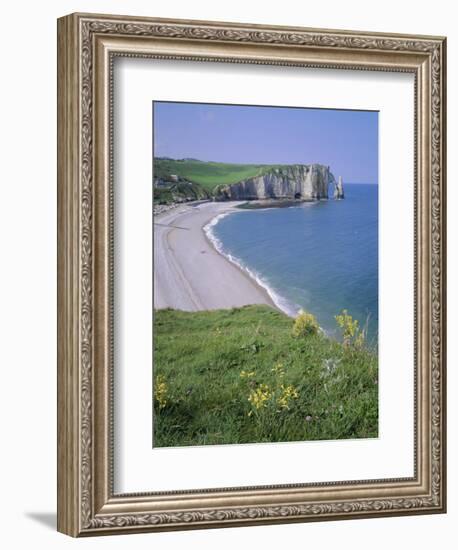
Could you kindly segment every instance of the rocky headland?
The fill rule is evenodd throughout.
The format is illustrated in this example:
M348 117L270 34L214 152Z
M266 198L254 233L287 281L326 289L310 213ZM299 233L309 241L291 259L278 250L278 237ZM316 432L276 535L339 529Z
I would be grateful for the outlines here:
M273 167L255 176L245 179L233 184L220 186L215 191L215 199L220 200L266 200L270 199L289 200L301 200L305 201L325 199L329 199L329 187L333 184L333 199L344 199L344 192L342 178L337 181L331 171L329 166L319 164L301 165L297 164L280 167Z

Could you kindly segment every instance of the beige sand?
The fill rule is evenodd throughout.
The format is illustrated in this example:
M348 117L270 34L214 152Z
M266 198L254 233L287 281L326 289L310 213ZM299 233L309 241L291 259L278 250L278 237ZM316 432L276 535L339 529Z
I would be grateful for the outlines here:
M219 253L207 239L203 229L215 216L234 208L237 203L210 203L194 205L183 205L154 217L154 308L167 307L190 311L238 307L249 304L266 304L275 307L268 293L244 272Z

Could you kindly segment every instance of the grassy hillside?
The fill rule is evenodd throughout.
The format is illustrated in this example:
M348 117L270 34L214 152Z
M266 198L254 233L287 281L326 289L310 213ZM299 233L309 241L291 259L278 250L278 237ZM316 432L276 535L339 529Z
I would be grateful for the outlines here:
M187 180L201 185L211 192L218 185L224 185L236 183L241 180L261 174L267 170L275 167L273 165L237 164L210 162L204 162L196 160L187 160L157 159L154 159L154 177L167 179L170 174L174 174Z
M180 182L178 183L173 183L166 187L154 187L153 192L154 202L160 204L168 204L174 202L178 202L182 200L201 200L210 198L210 193L201 185L194 183L186 183Z
M293 336L293 320L268 306L247 306L242 308L192 313L168 309L155 311L154 326L154 446L168 446L377 437L378 431L377 356L362 346L360 341L348 339L345 345L329 339L320 332Z

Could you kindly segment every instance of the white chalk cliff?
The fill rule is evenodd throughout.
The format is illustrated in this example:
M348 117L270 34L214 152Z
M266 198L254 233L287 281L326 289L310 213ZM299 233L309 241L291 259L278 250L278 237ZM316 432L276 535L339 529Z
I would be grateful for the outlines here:
M334 199L344 199L343 181L341 177L336 181L328 166L319 164L297 165L275 167L261 174L230 185L221 186L216 193L217 198L221 200L251 200L274 199L316 200L329 198L329 185L334 184Z

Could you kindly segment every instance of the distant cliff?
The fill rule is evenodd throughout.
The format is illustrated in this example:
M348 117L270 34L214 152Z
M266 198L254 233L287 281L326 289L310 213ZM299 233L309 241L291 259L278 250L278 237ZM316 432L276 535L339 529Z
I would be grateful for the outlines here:
M344 193L342 177L340 175L337 182L334 181L335 186L334 191L334 199L340 200L339 199L344 199Z
M251 200L274 199L318 200L328 198L330 184L334 185L334 198L339 199L344 198L342 178L337 183L328 166L319 164L303 165L297 164L270 168L255 176L245 179L233 184L221 186L215 191L216 198L220 200Z

